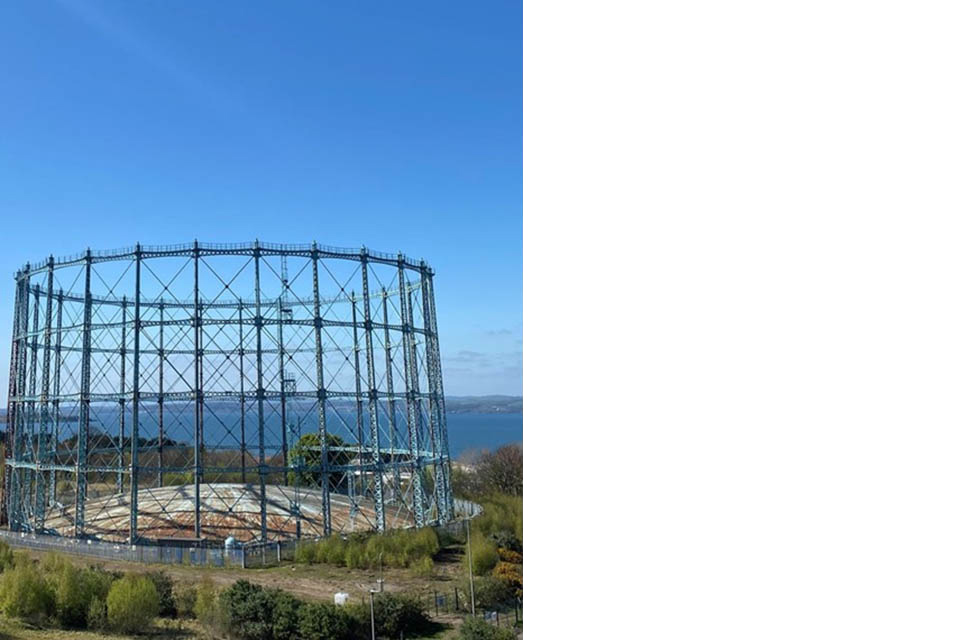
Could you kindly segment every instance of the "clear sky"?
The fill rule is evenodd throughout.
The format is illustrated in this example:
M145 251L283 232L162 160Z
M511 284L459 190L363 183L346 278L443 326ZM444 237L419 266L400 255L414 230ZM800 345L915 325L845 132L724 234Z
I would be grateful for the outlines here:
M80 251L143 244L250 241L305 242L397 252L428 260L434 270L446 394L520 394L522 365L522 6L521 2L290 3L60 0L53 2L14 0L0 4L0 212L3 246L0 256L0 397L6 398L14 271L26 262Z

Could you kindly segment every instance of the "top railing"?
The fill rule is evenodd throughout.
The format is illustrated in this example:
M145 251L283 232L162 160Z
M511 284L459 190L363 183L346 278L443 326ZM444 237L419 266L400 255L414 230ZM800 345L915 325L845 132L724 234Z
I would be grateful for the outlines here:
M30 262L14 274L15 278L34 275L48 270L52 262L55 269L84 263L88 258L94 263L136 258L138 248L142 259L161 257L192 256L196 253L202 256L221 255L253 255L257 251L262 255L278 255L312 257L315 250L319 259L328 258L372 262L384 264L401 265L405 268L433 275L433 271L424 260L414 261L400 253L394 254L371 250L366 248L344 248L315 244L286 244L262 242L258 241L244 243L208 243L198 242L164 245L139 245L109 250L89 250L57 258L52 256L35 263Z

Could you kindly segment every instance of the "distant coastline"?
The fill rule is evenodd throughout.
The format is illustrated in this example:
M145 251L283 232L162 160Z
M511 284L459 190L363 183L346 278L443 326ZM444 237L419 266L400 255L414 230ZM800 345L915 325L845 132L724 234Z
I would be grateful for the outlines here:
M522 396L492 395L485 395L481 396L445 396L447 414L523 414L523 401ZM0 409L0 424L7 422L7 412L5 407ZM69 421L76 421L77 415L63 415L62 419ZM344 403L344 408L348 409L353 407Z

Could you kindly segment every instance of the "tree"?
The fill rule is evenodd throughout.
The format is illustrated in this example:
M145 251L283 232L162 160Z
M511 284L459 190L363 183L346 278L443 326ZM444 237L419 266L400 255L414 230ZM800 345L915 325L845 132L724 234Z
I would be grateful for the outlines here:
M302 464L303 467L321 467L323 463L322 447L319 433L308 433L301 436L297 443L291 450L291 458L293 465ZM318 470L306 470L288 473L290 482L295 483L299 481L300 486L315 488L320 488L322 480L322 472ZM344 465L349 464L351 457L350 452L340 450L332 451L328 450L328 465ZM343 447L345 443L341 437L333 434L327 434L327 447ZM343 472L331 472L329 476L332 490L339 486L343 478Z
M472 493L481 494L501 493L514 496L522 496L523 490L523 463L522 444L511 444L499 448L493 452L486 452L480 456L476 464L472 477L465 477L466 473L462 474L461 480L464 489Z

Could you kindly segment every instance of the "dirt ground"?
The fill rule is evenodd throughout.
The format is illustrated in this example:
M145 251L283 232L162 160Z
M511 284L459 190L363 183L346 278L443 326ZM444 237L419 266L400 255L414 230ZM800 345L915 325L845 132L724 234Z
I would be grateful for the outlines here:
M185 565L147 564L104 560L72 555L68 556L76 565L98 565L108 569L134 572L148 570L164 570L177 582L198 582L208 576L216 585L225 587L242 578L264 586L282 588L306 600L332 602L334 594L340 591L348 592L351 598L365 597L371 588L377 588L378 571L319 565L303 565L297 564L261 569L194 567ZM461 551L454 549L444 551L435 561L433 574L427 577L415 575L412 570L383 567L384 590L404 592L431 598L434 591L450 595L462 576ZM28 550L29 555L39 558L47 552Z

